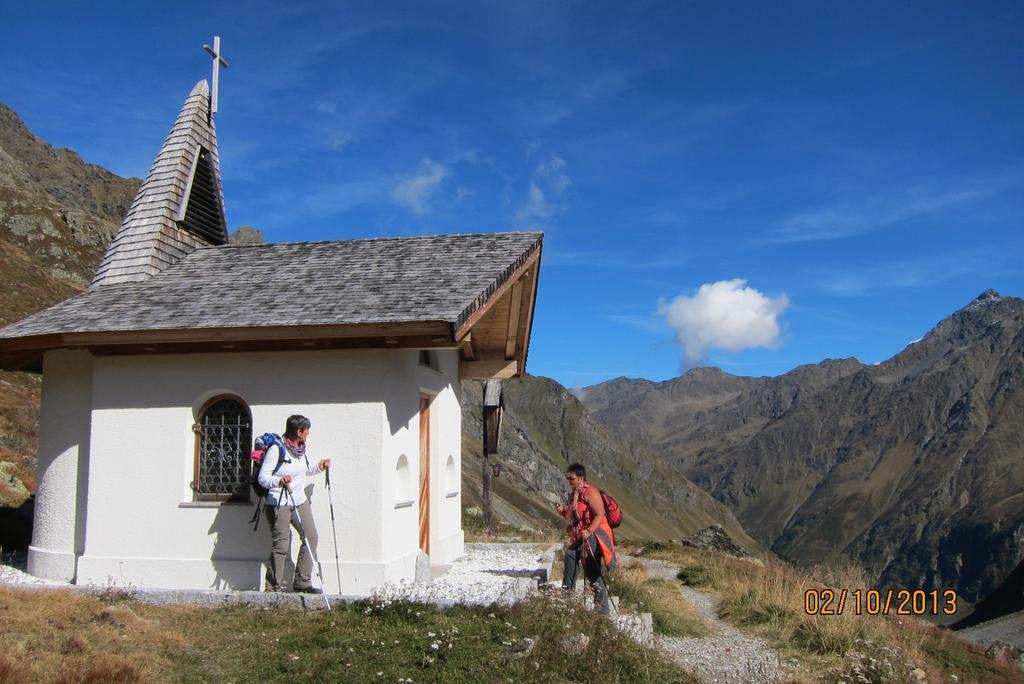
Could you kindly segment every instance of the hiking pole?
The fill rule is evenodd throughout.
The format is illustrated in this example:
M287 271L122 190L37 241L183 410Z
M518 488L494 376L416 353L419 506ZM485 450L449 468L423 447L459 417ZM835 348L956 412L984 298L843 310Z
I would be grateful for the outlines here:
M291 502L291 509L295 516L298 525L298 529L302 543L310 554L317 572L321 585L320 585L327 609L330 610L330 604L328 599L319 565L319 561L307 541L304 532L303 526L299 512L289 486L286 490L288 498Z
M333 497L331 487L329 467L325 469L326 486L328 491L328 496L330 508L330 512L334 545L334 549L336 561L336 571L338 582L339 596L342 592L340 577L340 562L338 552L338 546L336 530L335 517L333 505Z

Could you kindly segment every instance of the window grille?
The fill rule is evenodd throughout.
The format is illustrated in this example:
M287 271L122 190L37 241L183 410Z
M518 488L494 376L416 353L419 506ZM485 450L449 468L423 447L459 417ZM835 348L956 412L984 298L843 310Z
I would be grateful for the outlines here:
M249 501L249 485L251 476L250 453L252 443L252 419L248 406L238 397L219 397L208 403L201 412L196 427L196 470L194 487L196 501Z

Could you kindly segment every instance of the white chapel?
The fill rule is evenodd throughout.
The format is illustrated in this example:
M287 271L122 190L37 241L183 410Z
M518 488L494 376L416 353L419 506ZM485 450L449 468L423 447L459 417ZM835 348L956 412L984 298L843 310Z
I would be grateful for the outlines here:
M0 330L0 367L43 374L34 530L27 569L37 577L86 584L163 588L252 590L261 588L270 542L265 520L254 532L250 457L254 435L283 431L286 417L297 413L311 418L310 457L332 459L331 478L338 546L330 533L330 509L323 477L313 478L312 505L320 532L319 561L327 591L363 597L385 581L415 580L417 564L447 565L462 554L460 379L502 379L524 374L536 298L543 235L539 233L505 233L229 246L210 87L204 80L193 88L87 291Z

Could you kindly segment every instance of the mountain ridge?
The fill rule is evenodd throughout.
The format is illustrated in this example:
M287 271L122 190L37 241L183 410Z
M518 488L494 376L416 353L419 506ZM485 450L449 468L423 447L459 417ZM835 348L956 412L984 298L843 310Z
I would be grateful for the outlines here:
M520 525L532 516L538 521L560 527L565 525L553 510L553 504L564 499L564 472L569 463L582 462L587 469L589 479L614 495L624 509L624 522L617 534L640 539L677 539L714 524L722 526L732 538L757 556L765 549L748 535L729 510L667 465L642 445L625 440L603 428L592 419L580 401L567 389L550 378L530 376L503 382L504 415L499 446L500 455L495 460L509 476L491 482L504 488L514 481L518 500L530 500L529 514L519 517ZM462 382L463 429L463 475L468 481L479 482L480 446L472 436L481 432L480 388L477 384Z
M731 508L746 530L785 559L801 564L857 562L881 585L917 588L956 588L970 604L982 599L999 585L1021 560L1024 533L1024 475L1020 464L1024 399L1019 387L1024 370L1024 301L989 290L941 321L928 334L881 364L869 367L852 358L803 366L775 378L741 378L718 373L690 373L654 386L642 385L633 393L621 382L584 388L585 402L599 422L629 438L646 440L686 476ZM630 397L618 403L609 387Z

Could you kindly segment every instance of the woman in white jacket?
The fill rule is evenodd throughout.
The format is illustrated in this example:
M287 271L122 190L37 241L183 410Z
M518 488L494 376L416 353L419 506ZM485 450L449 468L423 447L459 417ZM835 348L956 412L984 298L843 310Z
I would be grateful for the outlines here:
M298 555L292 591L306 593L321 593L321 589L312 586L313 556L316 551L318 536L305 490L307 477L328 469L331 462L329 458L312 465L305 454L306 442L311 424L307 417L292 414L286 421L286 429L282 439L285 447L283 455L274 447L269 447L262 462L258 476L259 483L269 491L265 500L265 510L271 529L272 546L266 577L266 590L277 592L283 589L285 564L290 552L291 538L290 526L299 529L301 518L301 529L304 539ZM297 508L298 516L292 511L292 503Z

